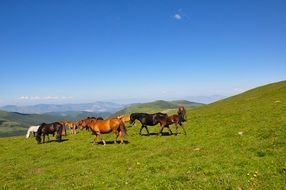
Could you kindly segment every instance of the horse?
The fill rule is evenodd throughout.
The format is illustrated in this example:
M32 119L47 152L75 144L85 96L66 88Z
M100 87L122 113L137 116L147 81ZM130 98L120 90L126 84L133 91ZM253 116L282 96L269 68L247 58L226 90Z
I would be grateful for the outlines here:
M77 133L76 129L77 131L77 122L67 121L60 121L62 122L58 122L60 123L64 126L66 126L72 130L72 132L70 133L75 134Z
M183 123L183 119L182 115L180 115L174 114L174 115L167 117L160 117L159 120L161 127L160 132L162 132L163 128L173 124L175 124L176 128L176 134L178 134L178 123L182 128L183 130L185 135L186 135L186 131L183 126L182 121Z
M49 134L53 134L54 135L56 131L58 140L60 143L62 139L62 131L64 127L61 123L57 122L53 122L55 123L45 124L47 123L42 123L38 129L36 137L36 139L39 145L41 142L41 137L43 134L43 144L45 141L45 136Z
M30 126L27 131L26 138L29 138L30 134L33 133L34 138L37 131L40 126L38 125L36 126Z
M103 120L103 118L101 117L88 117L85 119L81 120L78 122L77 123L79 127L80 125L80 129L83 130L84 129L89 130L89 127L87 125L83 125L83 121L87 120L86 121L92 120L96 121L97 120Z
M116 118L113 118L105 120L85 119L78 122L82 129L82 127L86 128L86 127L90 128L95 137L93 141L93 146L96 142L97 138L98 135L105 146L106 144L106 143L104 139L102 138L101 134L104 134L112 132L115 134L115 138L114 142L116 145L119 134L120 136L120 140L122 145L123 143L124 138L126 135L126 129L124 124L120 119Z
M139 134L142 135L142 129L145 128L147 132L148 135L150 135L149 131L147 127L148 126L154 126L161 122L160 121L159 118L163 117L164 118L169 116L167 114L158 112L158 113L151 114L143 113L132 113L130 116L130 123L132 126L135 122L135 120L136 120L140 121L141 125L140 131ZM163 126L167 128L168 128L169 131L171 135L173 134L171 130L168 125ZM158 134L161 134L162 132L162 130L160 130Z
M164 127L166 127L170 125L175 124L176 128L176 132L178 135L178 123L181 126L184 131L185 136L186 135L186 131L183 126L182 122L186 121L186 111L184 107L182 106L181 105L178 109L177 113L179 113L168 117L160 117L158 118L160 123L161 127L160 131L162 131Z

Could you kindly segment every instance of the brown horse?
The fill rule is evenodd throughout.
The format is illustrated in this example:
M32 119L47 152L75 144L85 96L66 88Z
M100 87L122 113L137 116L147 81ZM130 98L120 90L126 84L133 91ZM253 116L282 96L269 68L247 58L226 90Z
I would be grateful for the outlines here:
M77 122L77 125L80 126L81 131L82 130L84 129L89 130L89 125L88 125L91 121L102 120L104 119L101 117L88 117L85 119L81 120Z
M182 120L180 116L176 114L173 115L168 117L163 118L165 117L160 117L159 120L161 126L160 131L161 134L164 127L168 127L170 125L175 124L176 128L176 132L178 135L178 123L181 126L184 131L185 136L186 135L186 131L183 126L182 124Z
M120 119L116 118L112 118L112 119L103 120L87 119L82 120L78 122L79 126L83 127L84 128L89 127L94 135L95 135L95 137L93 141L93 144L95 144L97 139L97 135L101 139L104 145L106 145L106 143L104 139L102 138L101 134L104 134L112 132L115 134L115 138L114 143L117 143L118 136L120 135L120 140L122 145L123 143L124 138L126 135L126 129L124 124Z
M186 131L182 123L182 122L186 121L186 111L184 107L182 106L181 105L178 109L178 114L179 115L175 114L171 116L165 117L159 117L158 119L160 123L161 127L160 129L160 133L161 133L164 127L169 127L169 125L175 124L176 128L176 132L178 135L178 123L182 128L183 130L185 135L186 135Z
M76 129L77 131L77 122L67 121L60 121L60 122L62 125L67 127L71 129L73 131L70 133L75 134L77 133Z

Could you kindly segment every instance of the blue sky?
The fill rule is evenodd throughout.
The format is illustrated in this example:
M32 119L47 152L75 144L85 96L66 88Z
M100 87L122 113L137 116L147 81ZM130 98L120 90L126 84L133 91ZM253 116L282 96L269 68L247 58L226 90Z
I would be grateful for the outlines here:
M0 81L0 105L13 104L58 103L73 103L97 101L114 101L120 103L164 99L174 99L190 97L218 95L229 96L263 84L284 80L286 75L286 1L282 0L217 0L175 0L171 1L137 0L99 0L95 1L81 0L76 1L70 0L18 0L0 0L0 64L1 68Z

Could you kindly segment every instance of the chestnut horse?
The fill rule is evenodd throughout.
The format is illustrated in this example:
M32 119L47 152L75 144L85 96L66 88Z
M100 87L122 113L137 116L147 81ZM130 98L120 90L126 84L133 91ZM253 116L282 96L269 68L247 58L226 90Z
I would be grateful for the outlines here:
M41 142L41 137L43 134L43 144L45 141L45 136L49 134L53 134L54 135L56 131L58 140L60 142L62 138L62 131L64 127L61 123L57 122L53 122L55 123L45 124L47 123L42 123L38 129L36 137L36 139L39 145Z
M90 120L95 120L93 121L99 120L103 120L103 118L101 117L88 117L85 119L81 120L78 122L77 123L79 127L80 125L80 129L83 130L84 129L89 130L89 126L87 125L83 125L82 121L84 121L84 120L88 122Z
M158 112L158 113L151 114L143 113L132 113L130 116L130 124L133 125L135 121L136 120L140 121L141 125L140 131L139 134L142 135L142 129L145 128L147 132L148 135L150 135L149 131L147 127L148 126L154 126L161 122L159 118L165 118L169 116L167 114ZM172 134L172 132L168 125L164 125L163 128L165 127L169 129L170 134ZM162 130L160 130L158 134L161 134L162 132Z
M60 123L64 126L65 126L71 129L73 131L70 133L75 134L77 133L76 129L77 131L77 122L69 121L61 121Z
M120 119L116 118L112 118L112 119L103 120L87 119L82 120L78 122L79 126L81 126L81 128L84 128L89 127L94 135L95 135L95 137L93 141L93 146L96 142L97 138L98 135L102 141L105 146L106 144L106 143L101 134L104 134L112 132L115 134L115 138L114 142L116 145L119 134L120 136L120 140L122 145L123 143L124 138L126 135L126 129L124 124Z

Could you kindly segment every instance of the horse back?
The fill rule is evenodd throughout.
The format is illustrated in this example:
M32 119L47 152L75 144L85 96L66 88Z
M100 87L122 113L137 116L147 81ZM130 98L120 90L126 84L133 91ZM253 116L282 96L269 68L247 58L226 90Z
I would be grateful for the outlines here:
M97 120L91 123L90 128L94 131L98 131L102 133L108 133L114 130L117 130L120 126L121 120L116 118L111 118L113 119L101 120Z

